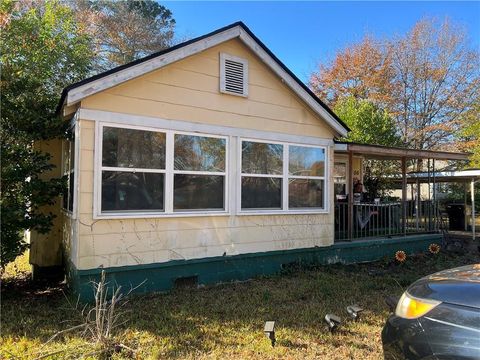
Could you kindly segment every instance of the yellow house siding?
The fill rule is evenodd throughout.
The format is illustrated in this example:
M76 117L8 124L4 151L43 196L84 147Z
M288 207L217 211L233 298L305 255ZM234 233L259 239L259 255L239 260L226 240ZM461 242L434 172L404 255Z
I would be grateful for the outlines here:
M248 227L252 217L243 217L234 227L227 222L220 224L216 221L198 217L182 219L177 218L161 219L150 219L94 220L85 216L81 216L79 244L79 269L86 269L101 266L105 267L142 264L180 259L190 259L215 256L229 255L330 245L333 237L333 223L330 215L271 215L267 216L254 216L255 224ZM165 224L175 225L178 229L169 229ZM102 227L112 229L102 234ZM273 225L269 224L272 220L279 224ZM292 219L295 223L291 224Z
M359 180L363 183L363 168L362 170L363 163L363 159L361 158L355 157L351 160L353 160L353 175L354 179L358 179Z
M198 55L180 61L82 100L82 108L92 109L178 120L197 122L214 125L230 126L300 135L315 136L332 139L333 131L323 120L318 118L279 78L238 40L234 39L212 48ZM249 98L221 94L219 91L219 52L226 52L249 60Z
M330 245L333 241L333 206L331 202L326 205L330 208L330 214L287 214L283 215L249 216L244 215L164 218L126 219L93 219L93 192L94 168L93 151L89 150L89 146L92 142L94 121L80 120L80 192L79 205L78 269L88 269L101 266L110 267L161 262L179 259L191 259L216 256L229 255ZM333 149L329 148L330 167L333 163ZM333 188L331 187L330 200L333 196Z
M78 255L77 248L79 244L77 237L78 230L77 226L78 226L77 220L73 219L69 214L63 213L62 218L62 229L63 251L65 260L71 262L74 266L78 266Z
M236 127L268 132L321 138L332 141L333 131L323 120L314 115L307 106L238 40L233 40L204 52L92 96L82 101L81 108L145 116L221 126ZM80 142L78 218L78 269L89 269L101 266L108 267L164 262L179 259L188 259L320 246L333 244L333 201L327 202L328 214L236 215L127 219L94 219L93 212L94 192L95 122L80 118L79 122ZM219 51L249 59L249 98L244 98L219 93ZM328 146L329 169L333 169L333 146ZM329 200L333 199L333 187L330 186ZM333 183L332 176L326 182Z
M31 264L42 267L58 266L62 264L62 222L61 199L56 199L54 204L43 206L41 210L46 213L52 213L55 217L52 222L52 226L50 230L47 234L42 234L35 230L31 230L30 235L30 245L29 260ZM36 150L48 153L51 155L50 163L56 166L55 168L41 175L42 179L58 178L62 176L62 141L57 139L36 142L34 146Z

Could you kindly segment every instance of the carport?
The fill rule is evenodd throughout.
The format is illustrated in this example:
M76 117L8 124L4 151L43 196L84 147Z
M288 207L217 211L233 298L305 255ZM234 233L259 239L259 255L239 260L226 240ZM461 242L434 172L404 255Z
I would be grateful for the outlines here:
M440 183L464 183L465 195L465 206L467 202L467 193L470 192L470 197L472 206L471 217L472 226L471 227L472 237L475 241L476 233L475 225L476 223L475 200L475 184L480 181L480 169L466 169L468 170L446 171L418 172L407 173L407 182L411 184L418 183L425 183L429 185L433 185L433 198L436 199L436 188L435 184Z

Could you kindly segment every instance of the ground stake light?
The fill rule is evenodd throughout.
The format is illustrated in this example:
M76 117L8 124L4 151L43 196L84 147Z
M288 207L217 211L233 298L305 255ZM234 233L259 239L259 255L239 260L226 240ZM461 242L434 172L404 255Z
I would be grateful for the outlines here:
M359 320L360 313L363 312L364 309L359 306L355 304L353 305L347 306L347 311L351 318L355 321Z
M275 333L275 321L267 321L266 323L265 321L264 331L265 335L270 339L272 347L274 347L276 342Z
M333 314L327 314L324 319L328 326L330 332L333 332L341 323L341 318Z

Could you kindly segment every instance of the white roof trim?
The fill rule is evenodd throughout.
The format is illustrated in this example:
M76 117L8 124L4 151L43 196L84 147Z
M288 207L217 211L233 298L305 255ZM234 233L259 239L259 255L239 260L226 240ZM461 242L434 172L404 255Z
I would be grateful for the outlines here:
M348 131L303 88L298 84L296 80L285 71L239 24L234 27L184 46L180 48L117 72L79 86L68 91L64 106L70 106L75 104L87 97L147 73L158 69L192 55L196 54L234 38L239 38L276 74L318 115L322 118L341 136L346 136Z
M408 173L407 176L409 178L419 178L434 177L432 176L439 177L480 177L480 169L474 169L470 170L466 170L448 171L432 172L429 174L428 172L414 173Z
M238 26L219 33L167 53L130 67L112 74L90 82L70 90L67 95L66 105L70 106L89 96L145 74L158 69L187 57L198 53L224 42L239 36L240 32L240 28Z
M343 143L335 143L334 146L334 151L342 152L346 152L348 149L348 148L347 144Z

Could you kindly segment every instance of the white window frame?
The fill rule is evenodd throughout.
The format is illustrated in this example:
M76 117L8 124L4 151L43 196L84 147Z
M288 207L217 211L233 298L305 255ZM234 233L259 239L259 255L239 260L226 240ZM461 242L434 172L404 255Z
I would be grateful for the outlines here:
M70 194L70 177L73 171L73 193L72 210L68 209L69 200L67 200L67 208L63 208L63 197L62 200L61 207L61 211L72 219L76 219L77 212L78 196L79 196L77 187L79 175L79 162L80 164L79 156L80 140L78 122L78 112L76 112L70 121L69 128L73 129L74 139L75 139L73 148L70 144L72 142L63 140L62 143L62 151L61 162L62 176L68 175L68 191L67 196L71 195ZM64 155L65 150L68 143L69 149L69 168L67 172ZM74 163L72 168L71 164L71 151L75 152L74 153Z
M237 179L237 206L236 211L237 215L269 215L292 214L325 214L329 213L329 170L329 162L328 147L324 146L290 142L282 142L253 138L244 138L240 137L238 141L237 154L237 170L238 174ZM282 178L282 208L277 210L273 209L242 209L241 201L242 181L242 176ZM282 174L274 175L252 174L242 173L242 142L244 141L283 145L283 170ZM322 149L325 155L324 177L314 176L293 176L289 174L289 146L295 146L308 147ZM324 181L324 189L323 208L318 208L311 207L309 208L289 208L288 198L289 194L289 179L316 179Z
M235 56L225 53L220 53L220 92L223 93L243 97L248 97L248 89L249 85L248 80L249 75L248 66L248 60L246 59ZM226 89L225 68L225 60L229 60L243 64L243 93L241 94L234 92L229 91Z
M229 182L229 137L227 136L208 134L196 132L189 132L163 129L159 128L104 122L97 122L95 130L95 145L97 150L95 153L94 176L94 219L140 218L180 217L203 216L230 215L228 194ZM152 210L101 211L102 187L102 170L129 172L137 172L160 173L164 173L164 211ZM102 162L103 146L103 127L113 127L117 128L158 132L165 133L166 137L165 164L165 169L155 169L112 167L103 166ZM176 134L225 139L225 172L194 171L174 170L174 135ZM224 176L224 209L218 210L207 209L191 210L173 210L174 174L211 175Z
M273 141L255 139L239 138L238 155L238 164L239 168L238 172L239 176L238 183L238 207L237 212L240 213L249 213L262 212L260 213L268 212L268 213L272 212L276 213L284 210L285 200L284 178L285 170L284 162L285 160L285 143ZM281 209L242 209L242 195L241 191L242 185L242 177L252 177L273 178L282 179ZM267 174L245 173L242 172L242 144L244 141L249 142L253 142L271 144L282 145L282 174Z
M334 172L335 170L334 169L336 164L341 164L345 165L346 174L345 177L345 183L344 181L345 187L345 194L348 194L349 174L349 163L348 159L345 159L341 158L339 159L334 161L334 167L332 171L333 177L332 176L334 186L337 184L344 184L341 182L335 182Z
M211 213L215 214L222 213L228 213L229 209L228 198L228 189L229 185L228 178L228 174L229 140L228 136L223 136L219 135L195 133L190 132L178 131L169 131L173 134L172 137L172 167L173 171L172 180L172 212L176 214L197 213ZM173 210L173 179L175 174L190 175L199 175L220 176L224 176L224 209L222 210L205 209L189 210ZM201 137L205 137L223 139L225 140L225 168L223 172L204 171L188 170L175 170L173 162L174 160L174 136L178 134L179 135L187 135Z

